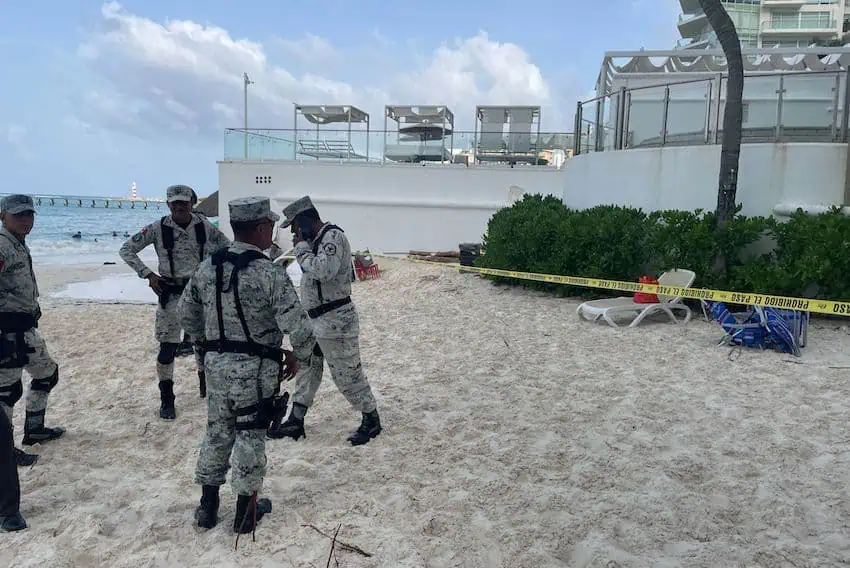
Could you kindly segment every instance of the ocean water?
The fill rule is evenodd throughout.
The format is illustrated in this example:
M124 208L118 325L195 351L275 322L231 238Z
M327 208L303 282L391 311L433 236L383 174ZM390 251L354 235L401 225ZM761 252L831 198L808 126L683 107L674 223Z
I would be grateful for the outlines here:
M39 264L101 264L105 262L122 262L117 251L125 240L146 225L170 213L165 203L149 204L146 210L139 204L132 210L126 202L121 209L111 203L109 208L104 207L103 198L84 197L82 207L72 202L68 207L57 198L55 206L43 201L37 208L34 227L27 239L34 261ZM141 258L147 262L156 257L152 246L141 252ZM81 238L71 238L78 231ZM91 207L92 199L96 200L96 207Z

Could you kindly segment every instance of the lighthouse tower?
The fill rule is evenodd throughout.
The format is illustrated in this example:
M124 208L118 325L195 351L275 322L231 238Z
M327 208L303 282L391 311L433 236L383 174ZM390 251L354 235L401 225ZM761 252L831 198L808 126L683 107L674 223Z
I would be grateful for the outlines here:
M135 182L134 181L131 185L131 194L130 199L132 200L136 200L138 199L137 192L137 187Z

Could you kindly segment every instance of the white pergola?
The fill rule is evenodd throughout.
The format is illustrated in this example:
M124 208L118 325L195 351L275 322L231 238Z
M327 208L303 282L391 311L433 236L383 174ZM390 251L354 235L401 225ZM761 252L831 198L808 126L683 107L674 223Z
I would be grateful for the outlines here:
M450 154L453 154L454 130L454 114L446 105L386 105L384 116L384 148L387 147L388 120L396 121L399 133L405 126L440 127L442 143L441 150L441 164L445 150L445 133L450 131ZM383 153L382 162L386 161L386 152Z
M297 155L298 141L297 137L298 125L297 127L299 114L315 126L317 145L319 141L320 125L347 123L348 159L352 157L351 144L351 125L357 123L366 123L366 156L368 161L369 147L369 139L370 117L368 113L352 105L306 105L294 103L294 120L295 142L293 152L293 160Z

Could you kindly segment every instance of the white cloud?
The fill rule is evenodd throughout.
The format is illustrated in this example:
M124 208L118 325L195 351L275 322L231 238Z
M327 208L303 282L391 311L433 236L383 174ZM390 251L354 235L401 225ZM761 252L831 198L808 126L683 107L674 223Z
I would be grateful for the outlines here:
M25 126L15 124L8 124L5 130L5 141L13 150L17 157L26 160L31 160L33 156L29 149L28 140L28 132Z
M125 10L119 3L104 3L97 27L78 52L90 68L105 80L104 87L90 91L78 101L79 121L148 138L199 136L220 138L225 127L240 127L243 113L243 72L247 72L255 83L249 86L249 127L292 128L293 100L305 104L354 104L371 113L373 128L380 128L384 104L448 104L458 118L456 128L471 130L475 104L538 104L543 106L543 130L553 130L571 121L555 124L555 117L568 115L575 102L556 98L541 71L518 45L493 41L484 33L443 45L424 58L411 51L406 56L414 66L394 67L413 71L390 73L370 84L341 81L333 75L342 63L361 66L374 78L376 62L358 58L345 62L346 53L322 38L309 34L300 40L276 40L270 51L282 49L309 62L312 72L298 76L271 61L262 43L233 37L223 28L180 19L159 23Z

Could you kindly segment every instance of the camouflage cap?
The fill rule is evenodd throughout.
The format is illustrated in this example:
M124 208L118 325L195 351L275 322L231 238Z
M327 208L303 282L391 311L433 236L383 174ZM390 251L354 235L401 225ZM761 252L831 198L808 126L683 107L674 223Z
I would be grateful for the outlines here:
M32 197L28 195L18 194L14 194L3 197L0 201L0 211L14 215L29 211L35 212L36 211Z
M264 219L268 219L275 223L280 219L279 215L271 210L270 202L269 198L256 196L233 199L228 202L230 222L242 222L259 221Z
M194 190L189 186L177 184L169 186L166 191L167 195L167 202L169 203L177 201L184 201L191 202L193 197L195 194Z
M283 211L285 219L281 225L282 229L288 227L294 220L297 215L304 212L315 208L309 196L304 196L287 206Z

